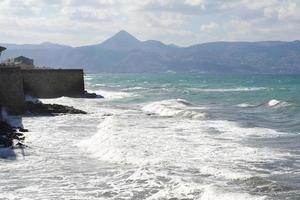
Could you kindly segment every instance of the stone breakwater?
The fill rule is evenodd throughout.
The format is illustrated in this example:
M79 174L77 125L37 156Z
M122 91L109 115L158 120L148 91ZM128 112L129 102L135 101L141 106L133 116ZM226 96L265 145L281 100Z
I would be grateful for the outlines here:
M26 102L25 97L29 95L39 98L57 98L62 96L75 97L80 97L85 96L84 83L84 75L83 70L79 69L22 69L17 67L9 66L4 67L0 67L0 107L6 107L9 113L15 115L19 115L23 114L26 110Z

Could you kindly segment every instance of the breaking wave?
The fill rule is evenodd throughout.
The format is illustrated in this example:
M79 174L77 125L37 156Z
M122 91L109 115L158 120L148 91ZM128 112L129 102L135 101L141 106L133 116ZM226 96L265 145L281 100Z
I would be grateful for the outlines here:
M118 91L112 91L106 90L99 89L95 90L91 90L91 91L103 96L105 99L109 100L122 99L131 97L136 96L136 94L128 92Z
M238 104L237 107L244 108L258 107L259 106L247 103L240 103L242 104Z
M262 87L239 87L237 88L191 88L192 91L203 92L241 92L256 91L265 90L268 88Z
M170 100L166 100L155 102L150 103L142 107L142 110L147 113L156 114L160 116L167 117L179 117L197 119L203 119L206 117L206 113L202 113L194 110L197 109L202 109L204 108L194 107L192 104L185 100L181 99L172 99Z
M271 100L266 103L258 104L243 103L236 105L237 107L244 108L253 108L262 106L266 106L272 108L279 108L291 106L294 104L287 102L274 99Z
M270 107L277 108L290 106L291 104L287 102L283 101L275 100L277 99L273 99L271 100L266 104Z

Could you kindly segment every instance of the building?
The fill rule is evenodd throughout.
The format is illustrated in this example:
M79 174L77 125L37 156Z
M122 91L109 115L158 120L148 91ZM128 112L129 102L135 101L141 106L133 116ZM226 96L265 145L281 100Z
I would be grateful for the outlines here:
M20 67L22 69L33 69L35 67L34 64L34 60L23 56L19 56L19 57L8 59L3 62L5 64L3 65L11 66Z
M4 62L0 63L0 66L11 67L18 67L22 69L31 69L35 68L34 64L34 60L26 57L24 56L19 56L19 57L7 59ZM7 48L0 46L0 56L1 58L1 53Z

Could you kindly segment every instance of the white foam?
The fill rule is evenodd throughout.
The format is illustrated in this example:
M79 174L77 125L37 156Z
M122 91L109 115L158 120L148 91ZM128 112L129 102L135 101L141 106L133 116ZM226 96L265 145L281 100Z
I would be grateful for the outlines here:
M143 90L146 88L140 87L132 87L128 88L122 89L122 91L132 91Z
M122 91L112 91L100 89L96 89L98 90L91 90L91 91L101 95L104 96L105 99L108 100L122 99L131 97L136 96L136 94Z
M235 139L239 139L247 137L257 137L272 138L276 137L281 136L288 133L279 132L275 130L266 128L254 127L251 128L241 127L238 123L224 120L216 120L212 121L208 121L206 125L211 126L224 133L223 134L222 137L225 137Z
M143 112L151 113L166 117L183 117L197 119L203 119L206 117L206 113L197 112L191 109L195 109L195 107L191 106L191 104L185 100L181 99L173 99L169 100L165 100L157 102L153 102L146 105L142 107ZM204 108L197 107L198 110Z
M267 104L269 107L279 108L282 107L286 107L292 105L289 103L284 101L280 101L275 99L270 100Z
M203 92L241 92L256 91L265 90L268 88L262 87L238 87L236 88L191 88L192 91Z
M239 179L248 178L255 175L256 162L271 162L275 159L283 159L287 154L266 148L259 149L242 145L240 141L248 137L277 137L280 133L269 129L255 128L243 128L234 123L223 121L198 120L166 118L153 118L148 116L136 115L128 115L126 116L111 116L106 118L98 127L98 132L93 136L85 140L79 145L82 150L91 154L91 156L107 162L132 164L140 167L147 166L175 166L180 169L188 169L192 168L197 169L199 173L227 179ZM212 129L219 131L213 134ZM249 167L250 171L246 170Z
M242 104L238 104L237 107L244 108L255 107L257 106L252 104L246 103L240 103Z
M173 186L169 188L162 190L148 198L146 199L148 200L165 199L189 199L210 200L263 200L267 198L263 196L261 197L260 197L252 195L246 193L232 192L223 190L218 187L213 185L209 185L201 187L198 186L200 185L192 184L178 184L180 185Z
M265 197L263 197L253 196L246 193L228 192L214 186L210 185L205 188L202 197L201 196L200 200L262 200L267 198Z

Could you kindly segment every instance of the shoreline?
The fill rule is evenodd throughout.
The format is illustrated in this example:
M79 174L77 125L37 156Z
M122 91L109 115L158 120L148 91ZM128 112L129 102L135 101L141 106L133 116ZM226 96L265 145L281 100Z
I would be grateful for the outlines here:
M11 156L11 151L3 154L3 150L13 150L17 148L23 148L28 147L24 144L25 142L26 136L23 134L30 131L24 128L22 121L22 117L32 117L47 116L51 117L63 114L63 115L72 114L84 114L82 115L89 114L82 110L69 106L58 104L50 104L44 103L37 98L29 96L25 99L26 105L26 111L21 115L9 115L4 107L1 109L0 118L0 158L7 158ZM80 97L73 97L76 98L85 98L89 99L94 98L104 98L104 97L95 93L88 93L86 90L84 95Z

